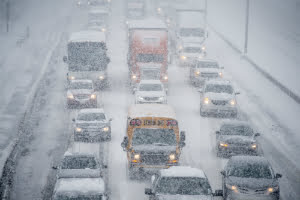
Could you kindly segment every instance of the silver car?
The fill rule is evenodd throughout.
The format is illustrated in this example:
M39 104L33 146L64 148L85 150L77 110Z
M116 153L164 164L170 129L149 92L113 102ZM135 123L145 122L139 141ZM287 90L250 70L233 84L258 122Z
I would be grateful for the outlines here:
M181 66L189 66L193 64L196 60L200 58L200 59L205 57L206 55L205 48L202 44L196 43L185 43L187 44L183 44L178 47L178 53L179 63L177 63Z
M112 119L108 119L104 111L105 110L98 108L100 109L84 109L80 110L78 114L76 119L72 119L75 123L74 132L74 140L77 141L99 141L106 140L110 141L111 139L111 123Z
M203 116L207 116L210 114L212 114L220 116L226 116L237 117L237 111L238 113L236 95L240 93L236 92L235 92L233 87L231 83L227 80L211 80L206 82L203 88L199 89L200 95L200 115Z
M145 194L149 196L149 200L183 200L187 199L192 200L212 200L214 196L222 196L222 191L218 190L214 193L213 193L208 179L203 171L199 169L185 166L174 166L167 169L163 169L159 171L158 175L153 175L151 179L152 183L150 188L145 188Z
M97 93L95 92L92 80L71 80L69 83L67 93L67 104L68 108L72 108L89 107L97 107Z
M151 103L155 103L166 104L167 102L167 98L166 91L163 84L162 84L160 80L141 80L136 89L135 90L135 102L136 104L147 103L147 104Z
M283 175L279 174L275 174L270 164L264 157L256 156L233 156L228 162L224 170L225 171L221 171L222 176L223 190L223 196L225 200L264 200L279 200L280 198L279 178Z

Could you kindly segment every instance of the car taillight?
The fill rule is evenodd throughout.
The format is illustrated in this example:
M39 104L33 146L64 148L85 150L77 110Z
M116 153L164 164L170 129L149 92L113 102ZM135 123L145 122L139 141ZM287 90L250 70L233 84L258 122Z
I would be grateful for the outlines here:
M177 125L177 121L175 120L168 120L167 122L167 126L176 126Z
M141 120L137 119L133 119L130 121L130 125L133 126L140 126L141 124Z

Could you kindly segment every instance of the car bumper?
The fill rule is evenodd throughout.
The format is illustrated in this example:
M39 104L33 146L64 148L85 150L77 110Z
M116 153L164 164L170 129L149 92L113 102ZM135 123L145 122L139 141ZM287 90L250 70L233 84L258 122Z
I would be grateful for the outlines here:
M237 113L237 109L236 107L222 106L202 106L201 104L201 112L206 113L216 114L223 115L236 115Z
M68 106L71 107L97 107L97 99L94 100L90 99L84 100L68 99L67 102Z
M111 133L110 131L106 132L101 131L101 132L96 133L92 132L84 132L82 133L74 132L74 140L77 141L98 141L109 140L111 137Z
M145 101L136 100L136 104L165 104L168 102L166 100L160 101L147 101L143 100Z
M279 195L275 193L273 194L251 194L235 193L232 192L228 194L228 199L231 200L255 200L253 199L258 200L277 200L279 199Z

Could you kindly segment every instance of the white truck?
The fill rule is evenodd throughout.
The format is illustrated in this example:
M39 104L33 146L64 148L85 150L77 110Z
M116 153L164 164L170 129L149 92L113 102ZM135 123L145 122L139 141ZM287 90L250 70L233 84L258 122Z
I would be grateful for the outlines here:
M107 49L106 45L105 34L100 31L96 31L91 30L87 31L84 31L73 33L70 38L68 42L67 48L68 56L63 57L64 62L68 63L68 70L67 77L68 81L72 80L83 79L89 79L93 81L95 87L100 88L106 87L108 82L107 73L107 67L110 60L107 54Z

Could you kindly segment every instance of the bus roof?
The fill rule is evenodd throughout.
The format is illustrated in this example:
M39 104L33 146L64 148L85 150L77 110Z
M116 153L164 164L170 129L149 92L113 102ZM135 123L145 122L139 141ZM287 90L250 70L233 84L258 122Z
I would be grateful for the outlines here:
M167 29L167 27L165 23L160 19L156 18L146 18L148 19L136 20L129 20L128 23L128 29Z
M100 31L90 30L86 30L84 31L76 32L72 33L70 37L69 42L105 42L105 35L104 33Z
M171 106L163 104L137 104L133 105L129 108L128 117L132 119L136 118L145 117L158 117L167 118L176 119L176 114L174 110Z

